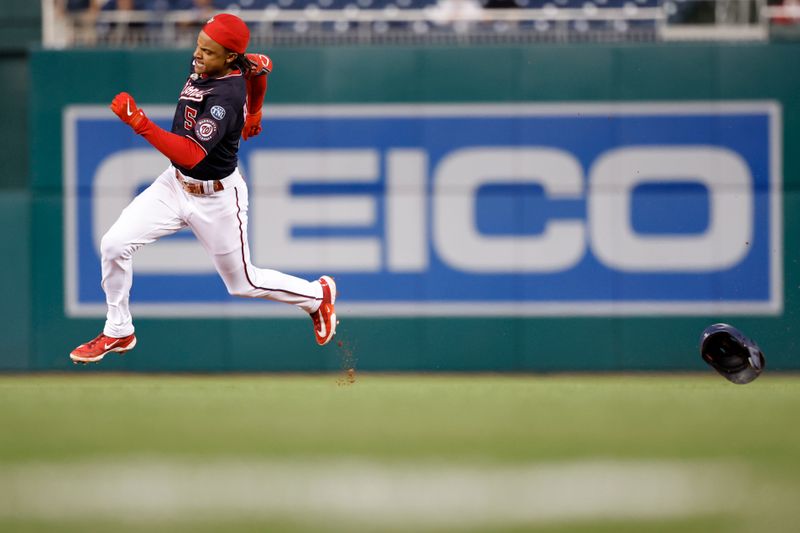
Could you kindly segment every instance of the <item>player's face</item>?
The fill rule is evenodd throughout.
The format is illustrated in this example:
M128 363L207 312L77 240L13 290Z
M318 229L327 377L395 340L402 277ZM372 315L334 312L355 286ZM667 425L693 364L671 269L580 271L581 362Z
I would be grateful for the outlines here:
M205 32L200 31L197 41L197 46L194 52L194 71L198 74L204 74L212 77L226 74L228 70L230 63L236 56L236 54L229 52L221 45L212 39Z

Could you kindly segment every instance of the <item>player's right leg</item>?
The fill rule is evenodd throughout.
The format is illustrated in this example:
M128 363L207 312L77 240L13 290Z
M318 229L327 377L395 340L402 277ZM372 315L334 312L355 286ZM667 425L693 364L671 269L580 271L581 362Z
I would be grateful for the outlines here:
M75 363L99 362L108 352L122 353L131 349L137 344L129 306L129 295L132 284L132 258L137 249L164 236L172 234L186 226L181 214L183 210L183 193L174 177L174 170L171 166L152 184L134 199L122 212L117 220L103 237L100 246L102 271L102 287L106 295L107 317L103 332L94 339L79 346L69 356Z

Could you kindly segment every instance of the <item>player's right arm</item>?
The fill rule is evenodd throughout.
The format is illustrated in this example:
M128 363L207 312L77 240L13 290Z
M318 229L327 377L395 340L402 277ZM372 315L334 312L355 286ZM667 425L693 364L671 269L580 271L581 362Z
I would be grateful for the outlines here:
M173 162L182 167L190 169L197 165L207 154L200 145L188 138L180 136L162 129L150 120L136 104L132 96L127 93L123 92L116 95L110 106L112 110L120 119L131 127L135 132L143 137L155 148Z

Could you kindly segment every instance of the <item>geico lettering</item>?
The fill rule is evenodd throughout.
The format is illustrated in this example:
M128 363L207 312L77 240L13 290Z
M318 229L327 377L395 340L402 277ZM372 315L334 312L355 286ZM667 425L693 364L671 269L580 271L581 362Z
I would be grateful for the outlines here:
M747 165L739 155L729 150L712 146L686 146L682 147L628 148L613 150L602 155L592 168L589 181L588 214L592 249L597 258L611 268L624 271L672 271L693 272L721 270L737 264L746 254L753 232L753 180ZM644 182L699 182L708 189L710 221L706 230L697 234L648 236L637 234L631 225L631 198L634 188Z
M708 272L728 269L744 259L754 232L754 184L748 165L736 152L716 146L657 146L616 148L600 155L585 174L579 161L571 153L554 148L518 147L470 147L450 152L431 168L424 149L391 149L382 154L376 149L334 149L262 150L251 152L246 169L251 189L251 250L254 261L285 271L392 272L418 273L428 270L432 253L453 270L477 273L546 273L570 270L589 253L610 269L627 272ZM541 188L547 200L586 200L586 217L546 220L539 235L485 234L478 230L477 198L481 187L498 184L532 184ZM707 190L709 221L702 231L688 234L638 233L632 223L632 206L635 187L653 183L699 183ZM103 161L94 177L93 236L96 245L142 183L146 183L163 170L163 157L153 150L121 151ZM213 265L195 240L162 240L137 252L136 271L170 273L213 273ZM293 194L292 186L303 183L348 184L374 184L379 193ZM361 229L350 236L296 235L299 227Z
M547 272L567 270L580 261L585 249L585 228L582 220L548 222L540 236L486 236L477 231L475 208L475 198L480 186L494 183L529 182L541 185L548 196L555 198L581 198L584 191L583 177L579 162L567 152L548 148L471 148L457 151L446 157L439 165L434 176L433 197L433 238L436 249L444 260L456 269L477 272Z
M306 182L322 183L353 182L372 183L379 179L379 152L372 149L350 150L273 150L257 152L249 158L249 167L252 177L252 194L259 206L252 210L253 229L251 238L254 262L261 262L277 269L308 271L323 267L335 271L378 271L381 267L381 240L376 237L315 237L293 238L292 231L295 226L329 226L372 227L377 221L377 198L365 194L296 196L291 193L291 184ZM263 249L264 257L258 256Z

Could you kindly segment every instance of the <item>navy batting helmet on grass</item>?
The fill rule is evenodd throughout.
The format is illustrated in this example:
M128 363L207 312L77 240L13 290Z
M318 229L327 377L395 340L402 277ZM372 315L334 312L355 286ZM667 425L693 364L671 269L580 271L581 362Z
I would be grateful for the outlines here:
M700 349L702 358L721 375L730 381L737 384L746 384L757 378L765 366L765 360L762 352L755 342L744 336L739 330L728 324L719 323L709 326L704 330L701 338Z

